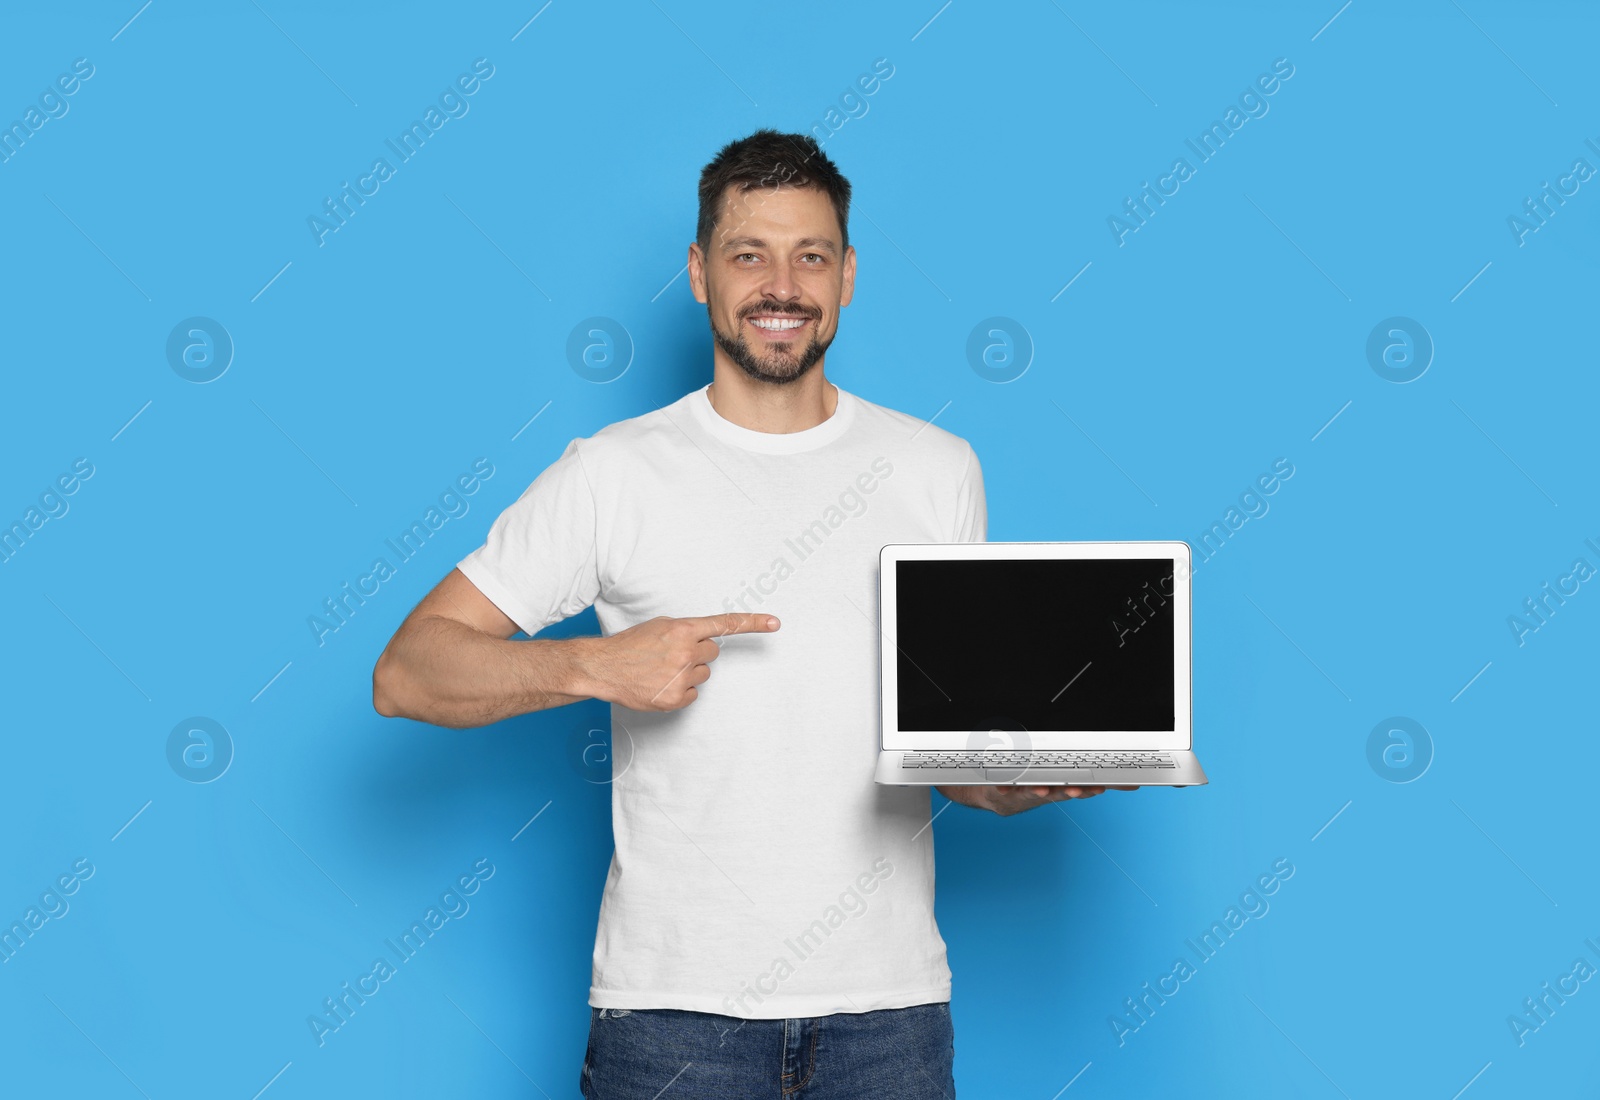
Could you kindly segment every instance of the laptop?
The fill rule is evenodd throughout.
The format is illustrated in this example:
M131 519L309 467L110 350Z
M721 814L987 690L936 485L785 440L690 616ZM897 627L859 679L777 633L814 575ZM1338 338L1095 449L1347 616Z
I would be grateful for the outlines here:
M1209 782L1192 748L1191 552L1183 541L1007 542L884 545L880 553L880 752L874 779L888 785L1095 785L1190 786Z

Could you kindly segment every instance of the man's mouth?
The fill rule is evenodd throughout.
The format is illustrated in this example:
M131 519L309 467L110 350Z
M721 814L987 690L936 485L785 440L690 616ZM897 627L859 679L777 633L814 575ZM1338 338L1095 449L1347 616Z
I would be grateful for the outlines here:
M781 339L792 335L809 322L809 318L786 315L760 315L748 318L750 324L760 330L770 338Z

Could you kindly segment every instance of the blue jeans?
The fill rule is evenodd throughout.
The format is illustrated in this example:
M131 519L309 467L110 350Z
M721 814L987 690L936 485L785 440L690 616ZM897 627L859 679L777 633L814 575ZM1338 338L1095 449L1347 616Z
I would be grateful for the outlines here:
M843 1013L814 1018L745 1020L695 1011L591 1009L591 1030L579 1086L586 1100L802 1100L954 1100L953 1027L947 1002L855 1014Z

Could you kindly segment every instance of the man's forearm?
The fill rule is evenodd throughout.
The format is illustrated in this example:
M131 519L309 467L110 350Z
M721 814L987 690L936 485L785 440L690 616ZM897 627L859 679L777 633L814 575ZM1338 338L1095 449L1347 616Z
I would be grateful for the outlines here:
M1095 785L952 785L935 787L939 792L952 801L977 809L989 811L1001 816L1010 816L1052 802L1092 797L1101 794L1107 787ZM1138 788L1124 785L1115 789L1133 790Z
M985 788L965 785L936 786L937 791L951 801L974 808L986 810L993 810L985 797Z
M396 635L379 659L373 673L374 707L383 716L409 718L451 728L482 727L512 716L555 707L592 697L584 660L596 638L512 640L495 638L458 621L435 616L419 619Z

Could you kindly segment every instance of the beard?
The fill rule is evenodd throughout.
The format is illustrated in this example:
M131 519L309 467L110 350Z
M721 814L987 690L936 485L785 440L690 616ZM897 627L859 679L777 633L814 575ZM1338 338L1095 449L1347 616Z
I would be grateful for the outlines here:
M813 334L803 349L796 350L793 341L766 346L761 350L752 348L741 332L731 336L720 331L708 303L707 310L714 339L718 347L753 380L773 384L789 384L798 380L820 361L833 339L820 343ZM816 313L796 307L786 307L763 303L744 310L737 316L741 322L751 315L760 313L805 319L814 323L819 319Z

